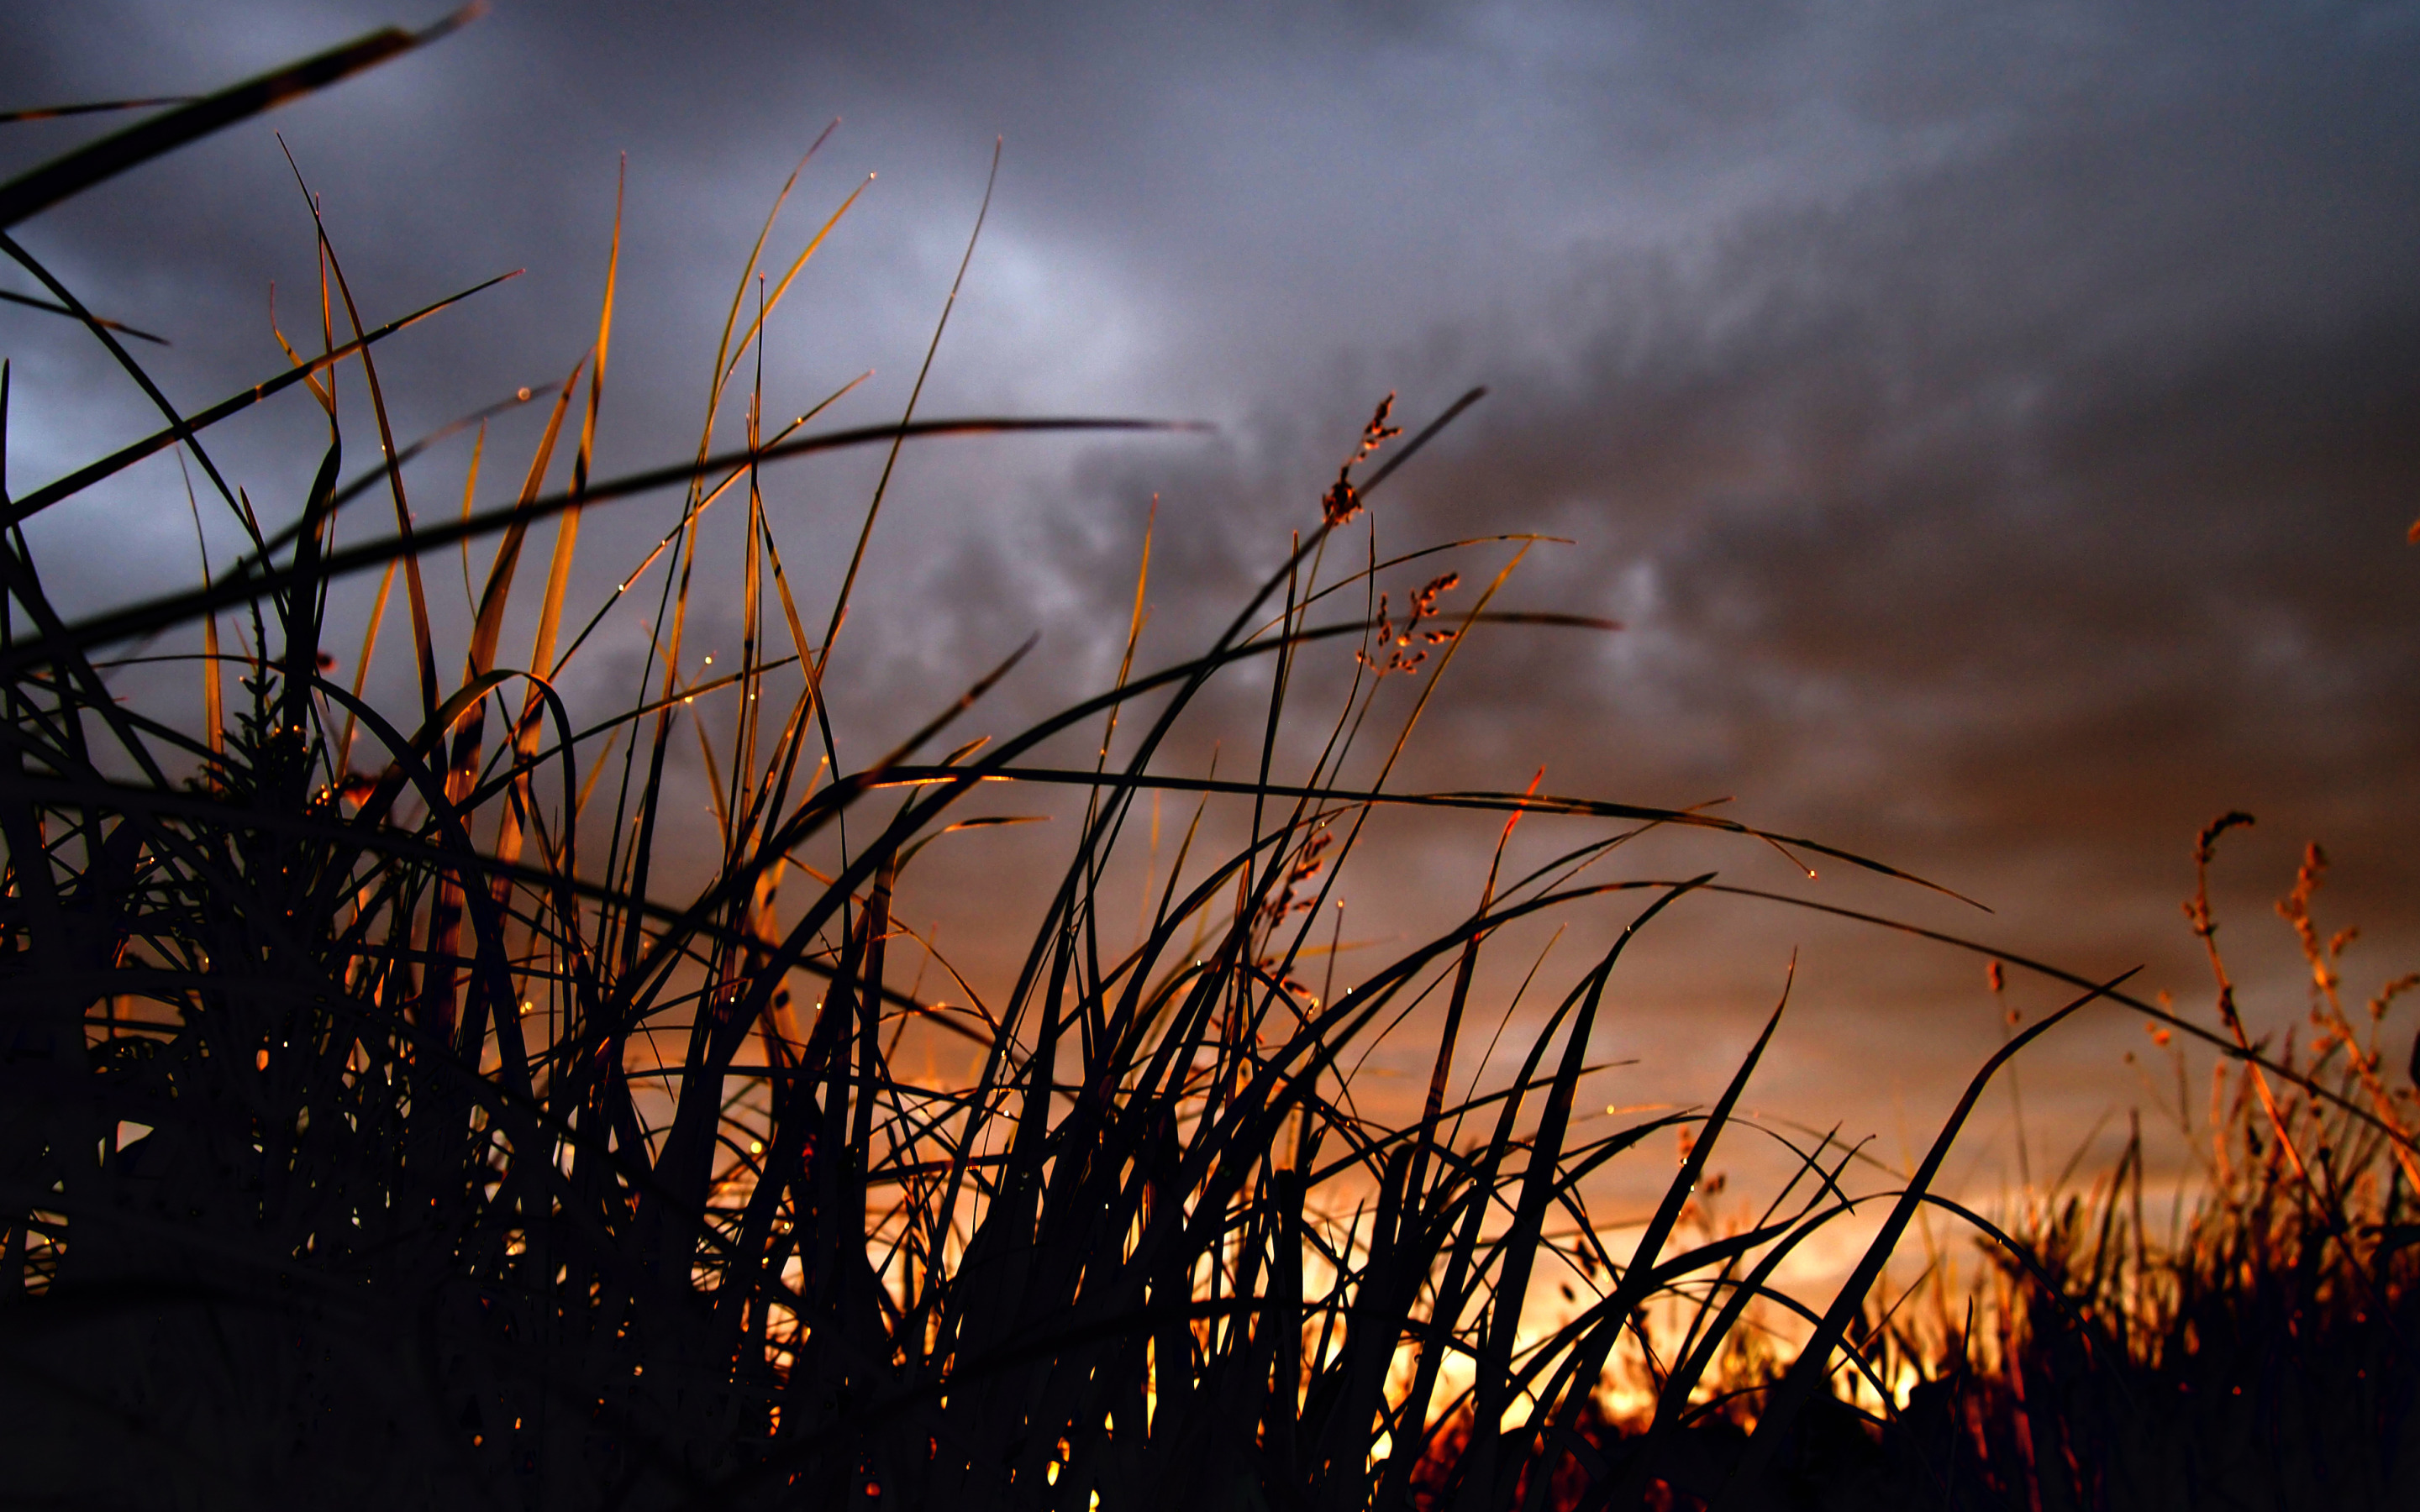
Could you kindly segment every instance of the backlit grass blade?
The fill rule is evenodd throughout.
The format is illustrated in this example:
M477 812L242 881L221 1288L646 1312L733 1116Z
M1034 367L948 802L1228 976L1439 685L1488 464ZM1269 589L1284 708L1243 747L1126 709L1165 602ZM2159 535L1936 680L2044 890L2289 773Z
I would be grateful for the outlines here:
M87 489L110 476L293 385L449 306L519 274L518 270L492 278L380 327L356 339L240 393L102 458L18 499L0 522L11 525Z
M0 289L0 301L72 318L77 318L77 312L67 305ZM92 316L93 323L101 328L163 347L172 345L167 339L113 319Z
M474 3L417 34L390 27L237 85L85 146L0 186L0 230L110 177L197 139L439 39L473 20L482 8Z
M0 113L0 125L74 116L130 109L138 109L191 103L193 96L169 96L100 101L90 101L54 106L27 108Z
M945 301L880 474L872 494L833 607L823 642L817 653L814 681L820 686L828 670L829 660L840 627L846 615L853 590L904 442L911 432L916 408L980 238L997 178L1002 144L997 139L984 195L962 258Z
M331 274L356 342L362 344L357 353L368 393L385 466L383 472L395 508L398 540L405 546L399 556L403 570L424 712L433 713L440 701L431 623L420 568L420 551L412 547L413 523L404 488L387 406L354 297L326 229L318 199L311 194L289 150L286 155L312 216L321 260L321 300L324 327L328 321L328 290ZM465 11L447 27L467 22L476 11Z
M610 353L621 244L625 167L617 173L616 202L604 287L591 359L589 386L578 447L574 458L571 492L574 500L558 519L543 604L535 635L530 664L532 670L551 680L559 671L553 650L578 540L580 513L577 500L585 492L594 454L605 372Z

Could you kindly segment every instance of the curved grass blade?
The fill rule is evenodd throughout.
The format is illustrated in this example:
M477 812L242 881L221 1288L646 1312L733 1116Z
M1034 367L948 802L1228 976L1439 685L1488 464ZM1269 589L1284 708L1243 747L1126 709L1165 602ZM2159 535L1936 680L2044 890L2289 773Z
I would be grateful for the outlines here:
M67 305L5 290L0 290L0 301L76 319L77 312ZM165 347L173 345L165 338L113 319L95 316L92 322L103 328L152 344Z

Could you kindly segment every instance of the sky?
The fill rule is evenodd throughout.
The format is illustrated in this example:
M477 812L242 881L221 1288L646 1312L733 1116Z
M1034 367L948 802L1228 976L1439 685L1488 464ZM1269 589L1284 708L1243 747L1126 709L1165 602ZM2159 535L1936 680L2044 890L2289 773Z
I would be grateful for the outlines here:
M1668 864L1962 933L2209 1011L2209 978L2181 918L2195 830L2228 809L2258 817L2224 845L2216 896L2256 1023L2280 1032L2305 1006L2292 939L2269 912L2308 841L2334 860L2322 921L2363 929L2345 964L2353 995L2420 964L2420 5L615 5L504 1L438 45L122 177L15 233L98 310L175 342L145 359L188 409L275 372L269 285L289 332L312 320L307 178L370 319L517 268L527 273L390 344L380 370L405 435L562 377L587 348L625 162L625 245L599 471L675 460L694 449L716 333L783 179L832 120L767 248L772 273L861 183L865 187L769 327L768 409L795 414L869 368L830 423L876 424L904 405L1001 151L990 208L922 399L922 413L1114 414L1207 421L1215 431L1139 439L953 441L909 452L876 536L835 692L871 752L1037 632L1040 649L976 718L989 730L1080 695L1113 672L1147 518L1155 521L1149 662L1198 645L1282 557L1381 394L1418 426L1476 384L1491 393L1373 501L1381 554L1467 536L1539 532L1502 602L1621 622L1613 634L1508 631L1468 642L1406 759L1409 786L1525 787L1668 806L1728 797L1733 817L1884 859L1989 906L1789 863L1756 845L1674 845ZM1792 1018L1759 1095L1807 1122L1847 1120L1901 1150L2006 1032L1978 960L1768 908L1706 904L1640 954L1608 1047L1641 1061L1617 1100L1709 1099L1798 962ZM0 108L208 89L414 13L362 5L90 3L18 9L0 57ZM0 305L0 345L16 367L8 482L20 491L151 426L142 402L66 321ZM63 599L89 609L193 574L183 483L162 458L36 534ZM2103 1012L2027 1053L2034 1140L2063 1157L2106 1112L2147 1098L2140 1022ZM1426 824L1391 830L1346 896L1379 945L1469 906L1495 827ZM807 574L834 582L878 457L799 466L777 486ZM318 456L301 394L228 430L216 455L262 501L298 501ZM936 895L970 960L1005 950L993 879L1048 854L1038 826L947 863L988 906ZM585 585L603 588L671 519L662 499L588 526ZM0 171L13 173L103 129L89 120L0 128ZM458 499L467 440L412 474L429 513ZM2012 1133L1978 1127L1969 1180L2006 1180ZM581 689L634 668L639 630L610 632ZM536 406L495 423L494 456L527 455ZM1466 597L1512 552L1497 544L1461 557Z

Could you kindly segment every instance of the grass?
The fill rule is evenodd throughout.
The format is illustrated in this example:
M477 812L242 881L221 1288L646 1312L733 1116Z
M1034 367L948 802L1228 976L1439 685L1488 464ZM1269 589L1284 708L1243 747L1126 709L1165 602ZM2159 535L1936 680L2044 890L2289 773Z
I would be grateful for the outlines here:
M322 229L320 328L283 373L189 415L6 228L142 161L430 39L391 31L150 118L0 188L0 245L163 410L159 433L29 493L2 500L1 723L0 1435L14 1497L45 1505L1317 1507L1536 1508L1911 1494L1960 1505L2109 1504L2100 1428L2140 1421L2145 1484L2164 1484L2165 1413L2117 1415L2172 1378L2214 1399L2238 1334L2270 1350L2281 1317L2322 1372L2358 1355L2409 1401L2405 1319L2409 1110L2349 1034L2307 1063L2045 965L2076 995L1983 1066L1919 1167L1878 1193L1842 1185L1856 1152L1821 1139L1752 1224L1708 1232L1692 1196L1781 1019L1779 1008L1714 1103L1605 1132L1579 1114L1592 1029L1629 942L1695 891L1762 896L1701 875L1611 876L1627 840L1655 828L1890 868L1707 815L1537 793L1399 793L1388 780L1465 639L1481 626L1572 623L1498 607L1512 566L1470 589L1393 558L1347 527L1472 394L1404 440L1382 404L1275 571L1200 655L1141 666L1148 548L1113 685L1017 733L953 744L1010 658L878 759L849 761L824 689L891 473L886 465L830 604L799 604L759 483L784 458L948 435L1146 427L1130 420L919 419L837 432L769 426L750 372L767 317L847 205L762 282L769 216L726 316L696 454L625 478L591 478L613 327L615 278L508 505L473 508L483 430L459 517L416 522L376 366L380 345L442 307L369 325ZM2011 1242L1995 1353L1880 1307L1878 1284L1966 1117L2007 1058L2090 1002L2115 1001L2219 1051L2268 1121L2229 1114L2211 1203L2174 1246L2156 1248L2112 1182ZM1398 808L1582 820L1594 837L1525 874L1492 866L1463 922L1342 981L1324 907L1374 818ZM245 556L183 591L69 620L48 599L24 522L170 449L246 535ZM923 847L999 816L968 801L1007 783L1078 800L1059 872L1018 899L1030 948L1002 981L958 980L913 921ZM327 451L291 521L265 519L209 457L210 427L297 385L325 412ZM1520 1002L1485 995L1508 929L1586 909L1623 921L1611 948L1559 986L1509 1081L1477 1074ZM583 512L668 493L676 523L591 618L571 601ZM625 707L582 723L557 687L594 629L652 593L651 656ZM1240 670L1267 679L1239 778L1173 771L1179 725ZM1608 1165L1681 1128L1689 1150L1636 1239L1610 1248L1584 1189ZM1845 1286L1819 1308L1773 1286L1786 1258L1861 1209L1885 1217ZM1353 1067L1418 1028L1427 1074L1417 1115L1382 1119L1357 1101ZM740 584L741 654L709 671L683 638L698 572ZM121 702L110 680L136 661L194 671L199 703ZM475 542L486 562L458 647L429 598ZM1622 1432L1599 1388L1623 1359L1651 1367L1656 1408ZM1321 714L1299 708L1311 655L1353 652L1350 690ZM415 696L381 708L365 694L391 615ZM527 656L504 633L546 522L552 541ZM1173 795L1195 811L1171 859L1153 847L1137 806ZM1787 1361L1752 1344L1760 1309L1799 1313L1809 1339ZM715 826L700 841L672 753L698 745ZM366 624L332 624L331 586L378 575ZM1568 1273L1575 1308L1544 1322L1531 1293ZM941 1043L965 1047L964 1077L908 1070ZM663 879L704 847L706 880L673 895ZM1146 859L1156 879L1138 940L1130 878ZM1904 1412L1890 1383L1903 1365L1928 1380ZM346 482L347 440L378 461Z
M2206 1115L2194 1118L2183 1048L2165 1026L2152 1026L2177 1088L2167 1112L2196 1154L2195 1180L2174 1191L2166 1218L2145 1209L2145 1141L2138 1122L2118 1161L2086 1191L2040 1197L2021 1211L2024 1262L2003 1259L1984 1324L1921 1329L1874 1319L1877 1351L1909 1361L1939 1457L1978 1504L2030 1507L2390 1506L2404 1504L2420 1477L2420 1250L2413 1128L2420 1103L2409 1075L2386 1065L2383 1026L2396 998L2420 983L2410 974L2384 982L2363 1012L2345 1011L2341 958L2355 931L2320 932L2311 909L2327 863L2315 844L2277 909L2300 940L2310 983L2307 1046L2289 1032L2274 1067L2243 1057L2214 1065ZM2218 1021L2229 1040L2251 1046L2218 940L2207 883L2215 840L2249 817L2230 812L2203 831L2194 853L2202 880L2185 914L2209 949Z

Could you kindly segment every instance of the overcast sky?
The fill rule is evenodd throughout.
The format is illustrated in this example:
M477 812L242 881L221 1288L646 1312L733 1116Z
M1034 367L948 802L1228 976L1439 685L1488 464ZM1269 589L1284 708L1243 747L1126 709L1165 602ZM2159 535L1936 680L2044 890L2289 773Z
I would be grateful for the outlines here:
M268 285L290 331L310 322L311 228L273 129L316 190L369 319L518 267L527 274L387 347L382 370L406 435L568 371L594 323L620 155L629 163L620 323L606 395L604 471L679 458L694 446L716 332L771 196L815 134L839 118L767 248L777 270L868 172L879 175L800 281L767 346L768 409L787 416L871 367L833 423L875 423L903 404L1002 140L999 187L923 412L1116 413L1210 420L1215 437L951 443L910 454L877 544L848 683L868 718L909 721L1036 629L1045 648L996 707L1036 710L1110 671L1149 499L1160 495L1152 648L1169 658L1279 560L1379 394L1417 425L1476 383L1494 391L1377 501L1381 549L1515 530L1569 537L1524 562L1511 602L1621 619L1623 631L1474 640L1415 758L1422 781L1549 789L1665 805L1730 795L1738 817L1886 858L1991 904L1994 916L1829 876L1807 895L1884 905L2097 973L2133 966L2206 1008L2180 914L2195 829L2227 808L2259 816L2226 855L2226 904L2272 1024L2300 1011L2288 937L2267 912L2307 839L2335 856L2331 922L2360 922L2353 989L2420 964L2420 552L2404 545L2420 494L2420 5L1274 6L498 4L486 19L427 51L124 177L15 233L101 312L172 338L153 370L189 409L275 371ZM1798 947L1812 1008L1776 1087L1926 1107L2000 1035L1977 966L1763 914L1713 912L1648 963L1628 1049L1705 1096ZM413 13L349 4L87 4L14 8L0 54L0 108L206 89ZM66 321L0 305L0 344L17 369L8 482L21 492L155 422ZM37 537L70 601L89 605L192 574L182 483L163 457ZM301 394L215 444L230 473L290 512L318 457ZM783 526L833 575L868 474L853 460L783 475ZM2115 1017L2039 1060L2071 1119L2137 1095L2118 1061L2140 1029ZM1401 841L1418 891L1475 892L1477 830ZM670 517L661 499L591 527L588 586L608 585ZM58 121L0 128L0 166L12 173L101 129ZM424 515L455 507L466 447L413 473ZM1743 882L1791 885L1779 859L1746 846L1713 856ZM500 420L492 456L526 455L538 417ZM1353 896L1384 918L1383 875Z

